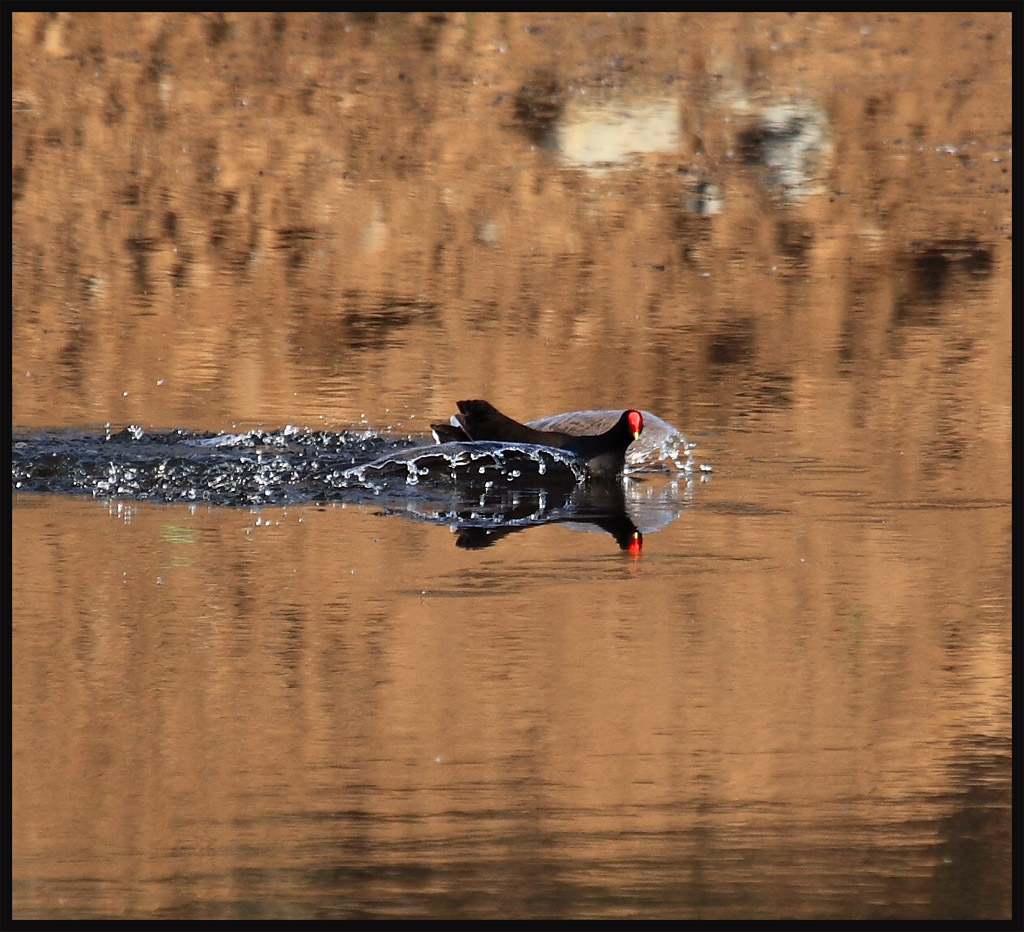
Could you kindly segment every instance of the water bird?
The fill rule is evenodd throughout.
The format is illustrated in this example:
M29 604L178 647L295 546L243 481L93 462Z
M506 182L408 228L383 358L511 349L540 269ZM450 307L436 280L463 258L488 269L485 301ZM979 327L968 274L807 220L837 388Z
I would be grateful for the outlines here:
M453 416L450 422L430 425L437 443L452 442L492 441L546 446L571 452L586 467L591 477L610 478L623 473L627 447L642 434L644 426L642 413L635 409L626 410L611 427L600 433L586 433L591 428L582 416L570 422L571 432L540 430L521 423L503 414L486 400L464 400L457 403L459 413Z

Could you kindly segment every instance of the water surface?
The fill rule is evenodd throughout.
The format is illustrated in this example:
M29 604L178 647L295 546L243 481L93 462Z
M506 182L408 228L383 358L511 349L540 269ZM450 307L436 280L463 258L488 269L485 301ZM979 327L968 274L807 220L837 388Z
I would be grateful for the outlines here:
M1007 918L1011 915L1012 401L1012 29L1008 14L17 14L12 19L12 904L16 918ZM482 396L522 421L570 410L643 408L686 438L598 492L549 452L496 450L417 453L459 399Z

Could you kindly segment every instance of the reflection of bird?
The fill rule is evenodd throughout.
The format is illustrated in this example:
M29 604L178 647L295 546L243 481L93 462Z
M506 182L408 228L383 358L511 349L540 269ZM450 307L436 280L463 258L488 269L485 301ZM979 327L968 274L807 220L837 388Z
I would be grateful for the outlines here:
M593 523L609 533L614 537L620 549L633 556L639 556L643 547L643 538L641 533L625 515L594 521ZM491 546L501 539L513 533L527 529L522 526L485 528L481 527L460 527L456 538L456 546L463 549L481 549Z
M459 441L493 441L542 445L568 451L584 464L592 476L607 478L623 472L626 448L643 432L643 416L635 409L624 411L616 423L602 433L571 433L537 430L507 417L485 400L458 401L459 414L453 417L451 424L432 424L433 435L438 442ZM585 430L585 424L577 425Z
M635 558L642 554L643 536L630 514L623 483L614 481L594 481L577 485L564 494L525 490L510 497L499 495L490 503L483 499L470 509L456 513L453 529L457 532L456 546L463 549L480 549L489 547L511 534L553 523L569 527L575 530L600 529L613 537L620 549ZM478 523L485 512L487 523Z

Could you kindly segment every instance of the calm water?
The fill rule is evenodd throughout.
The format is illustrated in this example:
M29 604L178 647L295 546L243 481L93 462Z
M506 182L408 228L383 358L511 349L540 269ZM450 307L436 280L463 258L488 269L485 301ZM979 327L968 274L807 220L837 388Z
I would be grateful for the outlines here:
M456 548L451 532L363 507L209 508L14 496L14 848L20 852L14 899L33 915L298 916L989 916L1009 890L1010 735L1009 502L975 495L893 498L878 486L892 463L814 461L772 432L752 431L706 437L716 470L677 519L647 538L639 561L623 555L607 536L554 525L531 528L477 551Z
M1009 17L996 14L757 16L227 16L18 14L13 18L12 627L12 912L19 918L1010 918L1012 892L1012 255ZM462 397L487 397L522 420L577 408L643 407L686 436L608 492L583 494L554 460L500 493L408 469L408 454ZM398 468L369 476L364 467L382 456Z

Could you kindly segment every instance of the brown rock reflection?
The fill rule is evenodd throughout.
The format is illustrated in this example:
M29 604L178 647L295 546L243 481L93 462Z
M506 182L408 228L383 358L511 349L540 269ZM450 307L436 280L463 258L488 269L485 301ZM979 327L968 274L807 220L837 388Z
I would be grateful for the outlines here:
M550 410L619 403L621 387L600 377L609 362L668 419L685 424L710 371L699 355L728 320L752 316L789 344L778 308L800 309L809 322L796 330L798 357L828 359L842 339L842 315L865 279L897 321L934 314L910 294L895 298L885 283L905 270L932 283L968 267L978 287L1009 251L1009 134L1004 19L979 17L962 26L955 14L887 21L855 15L818 18L812 47L802 43L806 19L766 16L631 16L625 34L605 17L356 15L25 14L13 17L13 351L34 377L16 383L13 420L21 426L50 423L55 402L69 423L142 419L154 426L221 427L224 419L294 419L294 394L323 394L323 373L306 370L290 350L298 344L354 378L321 412L346 422L412 402L436 403L454 378L496 397L532 402L541 373ZM629 171L594 173L530 146L515 126L529 99L615 100L611 115L658 99L678 102L677 149L645 152L640 138ZM404 335L353 355L336 321L354 313L351 297L403 317L402 308L426 306L443 310L406 321ZM822 194L789 200L782 211L765 211L773 185L763 172L783 171L778 145L814 179ZM89 335L90 377L72 393L53 381L62 348ZM751 366L800 377L772 339L754 347ZM194 375L207 367L219 401L197 407ZM729 209L706 214L693 197L711 184ZM767 54L771 42L778 92L769 94L756 70ZM819 158L792 142L804 129L828 141ZM970 65L965 84L947 80L955 54ZM785 87L814 86L803 111ZM257 382L236 376L255 365L266 374ZM913 35L913 56L895 37ZM756 310L737 297L758 294ZM919 94L939 95L918 109Z

